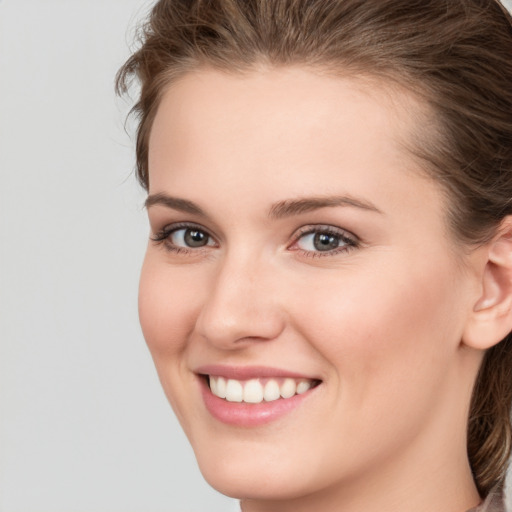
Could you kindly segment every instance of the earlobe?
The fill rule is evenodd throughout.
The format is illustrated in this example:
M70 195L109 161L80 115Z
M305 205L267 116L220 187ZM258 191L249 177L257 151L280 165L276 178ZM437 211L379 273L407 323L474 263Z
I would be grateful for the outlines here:
M474 306L462 340L465 345L476 349L485 350L498 343L512 331L512 216L504 218L496 235L485 247L486 257L485 265L481 274L481 294Z

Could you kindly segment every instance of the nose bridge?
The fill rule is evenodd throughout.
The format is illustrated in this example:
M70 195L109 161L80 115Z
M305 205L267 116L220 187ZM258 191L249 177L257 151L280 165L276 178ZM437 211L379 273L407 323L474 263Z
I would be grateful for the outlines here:
M272 272L268 262L264 262L262 258L241 250L227 253L221 260L214 279L209 288L197 320L197 331L210 342L224 348L233 348L239 345L236 343L245 340L269 340L277 337L283 328L283 316L273 289L271 276Z

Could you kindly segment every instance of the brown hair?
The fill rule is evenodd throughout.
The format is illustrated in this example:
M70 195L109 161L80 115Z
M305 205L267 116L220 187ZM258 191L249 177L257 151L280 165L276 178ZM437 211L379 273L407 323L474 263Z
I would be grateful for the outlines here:
M117 92L126 92L132 77L138 78L141 86L140 97L133 110L139 117L136 151L138 179L148 189L148 142L151 128L160 100L168 85L191 69L206 66L230 72L244 72L264 63L276 66L299 64L366 76L383 77L416 93L431 107L437 128L427 127L416 138L414 151L428 170L446 190L449 200L449 219L457 238L468 243L478 243L488 239L505 216L512 214L512 20L496 0L161 0L156 3L140 33L140 47L123 66L117 77ZM468 452L476 483L482 496L502 480L511 448L512 364L512 339L510 335L500 343L487 351L474 388L468 425Z

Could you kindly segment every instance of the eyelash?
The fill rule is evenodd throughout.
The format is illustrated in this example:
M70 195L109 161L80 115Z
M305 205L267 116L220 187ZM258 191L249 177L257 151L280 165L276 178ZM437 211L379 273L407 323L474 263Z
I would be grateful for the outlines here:
M304 257L316 258L334 256L341 253L348 252L359 247L360 243L357 237L339 228L328 225L315 225L302 227L294 236L292 242L287 249L300 253ZM191 223L177 223L166 226L151 237L151 240L157 244L162 244L167 251L185 255L193 253L197 254L203 252L213 246L207 245L196 248L190 248L178 246L169 242L169 239L173 233L183 229L190 229L199 231L203 233L211 239L213 238L202 226ZM304 237L313 234L324 234L330 236L337 237L343 245L332 250L322 251L309 251L298 248L292 248Z

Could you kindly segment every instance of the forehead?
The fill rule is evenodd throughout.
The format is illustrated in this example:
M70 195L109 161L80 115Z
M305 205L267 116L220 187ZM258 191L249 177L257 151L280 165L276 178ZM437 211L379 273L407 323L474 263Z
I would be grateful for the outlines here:
M150 194L178 188L183 195L196 200L203 192L215 190L218 198L236 189L238 196L246 195L246 206L256 194L275 202L286 197L300 196L311 191L317 195L332 194L333 190L354 195L364 193L370 200L387 195L389 203L406 192L400 185L407 175L414 180L407 184L409 194L412 187L423 187L422 171L418 163L406 148L417 125L423 107L411 93L391 87L389 83L359 78L346 78L318 73L306 68L280 68L242 74L231 74L204 69L189 73L173 84L164 94L153 125L149 145ZM397 181L395 191L388 184Z
M153 127L169 129L169 113L174 115L174 126L192 128L191 122L216 123L216 131L238 128L237 124L253 124L252 128L269 128L268 122L278 123L283 127L291 121L301 120L300 126L296 126L294 133L298 134L299 129L318 129L320 124L325 127L336 119L332 115L343 113L340 121L344 122L355 112L369 128L385 127L387 132L390 127L406 130L415 117L411 112L420 112L419 101L405 88L400 89L389 81L360 76L342 77L308 68L294 67L278 68L268 68L242 73L230 73L200 68L184 75L172 84L163 95Z

